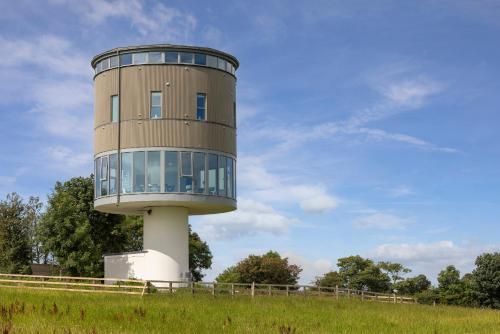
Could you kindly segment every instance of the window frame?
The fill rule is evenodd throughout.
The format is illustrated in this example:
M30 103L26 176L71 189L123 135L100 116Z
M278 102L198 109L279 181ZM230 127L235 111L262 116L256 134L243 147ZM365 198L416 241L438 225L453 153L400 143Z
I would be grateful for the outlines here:
M152 119L159 119L163 118L163 112L162 108L163 100L163 96L162 91L151 91L150 94L150 105L149 118ZM153 95L155 94L159 94L160 101L158 106L154 105L153 104ZM152 114L153 108L159 108L160 112L160 115L157 117L152 117Z
M119 111L120 113L119 104L119 98L117 94L110 96L111 101L110 99L111 108L110 113L111 123L115 123L119 122ZM116 97L117 108L116 119L114 119L114 103Z
M197 92L196 99L196 120L201 121L207 121L207 94L205 93ZM198 118L198 111L202 108L199 108L198 103L198 98L201 96L203 96L204 100L204 104L203 111L204 118L202 119Z

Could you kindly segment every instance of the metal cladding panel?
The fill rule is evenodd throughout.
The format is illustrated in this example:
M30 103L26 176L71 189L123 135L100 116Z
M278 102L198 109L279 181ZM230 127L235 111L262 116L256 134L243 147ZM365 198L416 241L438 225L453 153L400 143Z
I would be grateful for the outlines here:
M94 150L95 154L97 154L109 150L117 149L118 129L118 123L110 123L99 127L94 130Z
M111 120L111 96L118 94L118 69L114 69L106 72L102 73L102 77L95 81L94 88L94 126L96 127L103 124L109 123Z
M132 120L121 123L121 149L133 148L154 147L172 147L213 150L236 155L236 138L235 129L216 124L199 121L169 120L165 119L157 119L153 120ZM95 154L117 149L117 124L108 124L95 129Z
M235 100L235 79L232 75L215 69L188 65L144 65L142 66L131 66L121 68L121 121L149 118L150 102L150 95L152 91L162 91L162 112L164 118L185 119L196 119L196 93L207 93L207 121L219 123L234 127L233 104ZM105 124L110 121L110 96L118 93L118 68L98 74L95 79L95 127Z

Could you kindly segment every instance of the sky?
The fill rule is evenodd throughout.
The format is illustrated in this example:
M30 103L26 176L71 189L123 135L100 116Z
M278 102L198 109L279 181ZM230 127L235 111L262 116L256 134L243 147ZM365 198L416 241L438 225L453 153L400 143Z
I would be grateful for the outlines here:
M310 283L315 277L336 268L337 258L358 254L376 261L398 261L414 270L408 275L427 274L434 282L438 272L451 263L464 273L473 270L475 257L483 252L500 251L500 2L495 0L347 1L216 1L64 0L34 1L1 1L0 7L0 198L13 191L25 197L38 196L45 202L56 182L92 173L93 75L90 60L96 54L120 46L162 43L208 46L233 54L241 62L237 74L238 162L237 168L238 210L225 214L190 217L193 228L209 245L214 256L212 269L206 272L207 281L248 255L275 250L303 268L300 283Z

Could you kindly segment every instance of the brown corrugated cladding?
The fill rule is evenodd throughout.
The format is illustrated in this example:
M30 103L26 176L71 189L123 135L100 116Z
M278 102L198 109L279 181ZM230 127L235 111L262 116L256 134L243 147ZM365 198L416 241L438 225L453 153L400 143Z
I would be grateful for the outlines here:
M121 79L121 121L121 148L150 147L165 146L208 149L226 152L236 155L236 137L234 125L233 104L235 100L235 78L230 74L214 69L201 67L180 65L142 65L122 68ZM95 76L95 154L117 148L117 124L110 124L110 96L118 93L117 80L117 68ZM163 96L162 105L163 119L149 120L150 96L151 91L161 91ZM196 121L196 93L207 93L207 122Z

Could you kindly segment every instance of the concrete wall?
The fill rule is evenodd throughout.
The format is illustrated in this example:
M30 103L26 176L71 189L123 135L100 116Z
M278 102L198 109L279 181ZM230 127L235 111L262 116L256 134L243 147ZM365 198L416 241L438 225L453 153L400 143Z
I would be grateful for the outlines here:
M105 255L104 258L105 278L130 279L142 279L144 274L147 270L147 263L146 261L147 251L142 251L140 252L123 253L121 254ZM106 283L112 283L111 281Z

